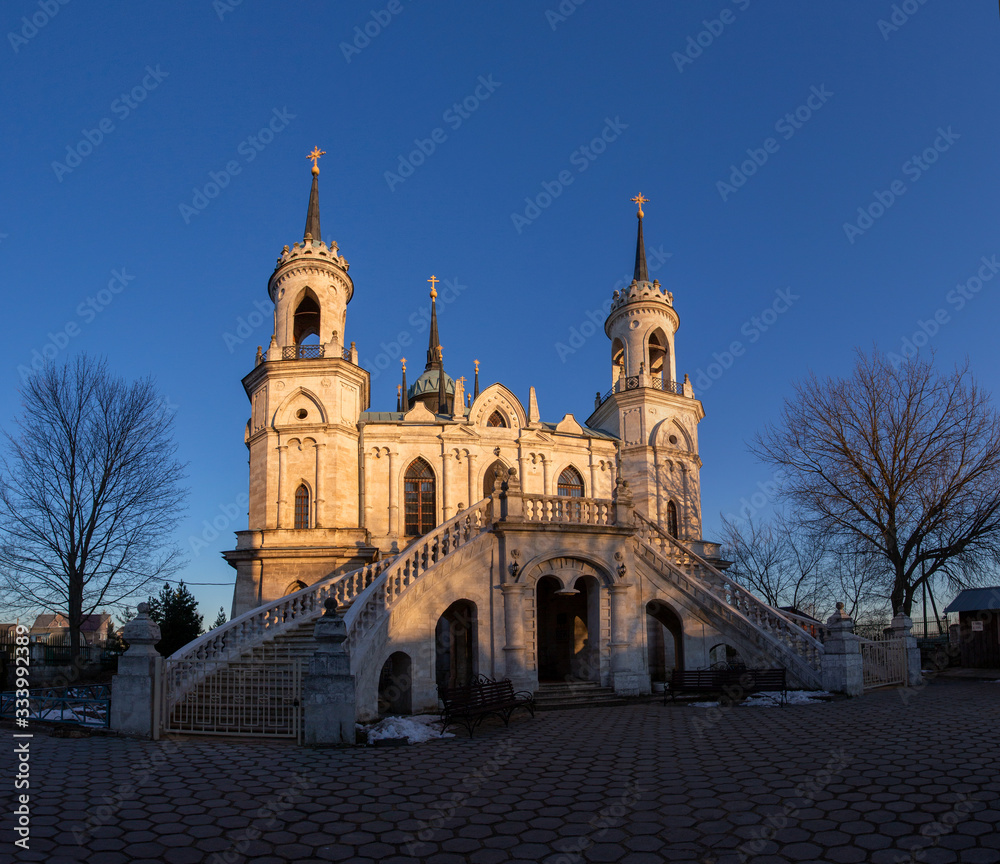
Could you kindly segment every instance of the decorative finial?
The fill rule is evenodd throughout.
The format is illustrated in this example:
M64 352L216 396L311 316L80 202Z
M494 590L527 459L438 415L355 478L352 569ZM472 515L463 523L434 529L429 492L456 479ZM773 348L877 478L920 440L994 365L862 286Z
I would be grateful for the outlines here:
M479 369L480 362L478 359L474 360L475 371L478 373Z
M443 361L443 346L439 344L437 347L438 360Z
M406 370L406 359L404 356L402 359L401 357L402 371L405 372Z
M436 288L436 283L440 281L433 274L427 281L431 283L431 287L430 296L432 300L436 299L437 295Z
M466 380L465 376L462 376L457 380L462 383L464 389L464 385L467 379Z
M313 151L306 158L313 160L312 173L317 176L320 172L318 166L318 160L321 156L326 155L326 151L321 151L318 147L314 147Z
M638 205L637 218L642 219L644 215L642 208L642 204L648 203L649 199L646 199L640 192L638 195L630 199L630 200Z

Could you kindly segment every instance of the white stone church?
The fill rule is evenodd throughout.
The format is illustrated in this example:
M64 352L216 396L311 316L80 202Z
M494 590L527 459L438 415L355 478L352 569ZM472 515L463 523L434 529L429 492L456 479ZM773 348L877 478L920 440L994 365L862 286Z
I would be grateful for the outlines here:
M532 389L526 405L502 383L467 382L447 373L437 317L435 278L430 277L430 338L423 364L403 365L396 405L373 403L369 376L349 335L347 308L355 289L346 257L322 240L316 158L303 239L283 248L267 286L274 309L274 335L242 382L251 405L244 441L249 451L249 526L224 557L237 570L231 621L182 650L180 659L237 662L271 645L285 645L305 656L316 647L310 635L328 597L335 597L345 614L359 720L385 713L437 711L439 686L463 684L477 675L511 679L517 688L541 692L571 684L599 694L647 694L675 668L699 669L736 650L748 665L788 667L790 684L813 687L820 684L822 645L794 622L751 596L720 571L719 548L701 538L698 425L705 413L686 376L678 379L675 344L679 321L673 294L647 275L640 196L633 282L614 297L605 326L610 386L585 412L542 419Z

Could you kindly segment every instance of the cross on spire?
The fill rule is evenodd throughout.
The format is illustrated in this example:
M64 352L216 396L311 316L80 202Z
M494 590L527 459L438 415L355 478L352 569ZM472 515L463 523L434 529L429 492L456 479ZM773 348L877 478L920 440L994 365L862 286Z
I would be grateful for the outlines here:
M321 151L318 147L314 147L312 152L307 155L307 159L311 159L313 163L312 169L312 173L317 174L319 173L318 160L321 156L326 155L326 151Z
M642 208L642 204L650 202L648 198L647 200L640 192L638 195L630 199L634 203L638 205L637 217L641 219L644 215Z
M436 283L440 281L434 274L427 280L432 285L430 295L431 299L436 299L437 294L436 289Z
M638 224L637 240L635 261L634 276L634 281L648 281L648 272L644 247L642 220L644 215L642 208L642 203L648 203L648 200L640 193L630 200L638 205L638 210L637 214Z

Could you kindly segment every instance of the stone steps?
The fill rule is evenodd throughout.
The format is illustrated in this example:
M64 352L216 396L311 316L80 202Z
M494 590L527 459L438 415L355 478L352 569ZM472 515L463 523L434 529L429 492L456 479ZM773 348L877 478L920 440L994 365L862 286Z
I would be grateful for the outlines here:
M535 694L535 703L537 710L558 710L596 706L627 705L630 700L618 696L611 688L603 687L593 682L560 682L556 683L541 683Z

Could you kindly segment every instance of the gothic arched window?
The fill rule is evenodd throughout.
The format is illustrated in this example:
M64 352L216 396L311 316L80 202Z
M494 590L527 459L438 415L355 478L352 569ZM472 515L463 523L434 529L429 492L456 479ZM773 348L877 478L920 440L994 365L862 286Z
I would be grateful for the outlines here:
M309 492L306 486L302 483L295 492L295 514L294 527L297 529L305 529L310 527L310 513Z
M672 500L668 502L667 509L667 533L674 538L678 538L678 511L675 503Z
M412 462L406 472L404 480L405 530L406 536L420 536L435 528L435 507L436 499L434 474L426 461L419 458Z
M487 427L492 427L507 428L508 424L506 418L500 411L496 410L490 415L486 423Z
M558 482L557 491L559 496L579 497L583 497L584 491L583 481L581 475L571 465L562 471L558 478Z

